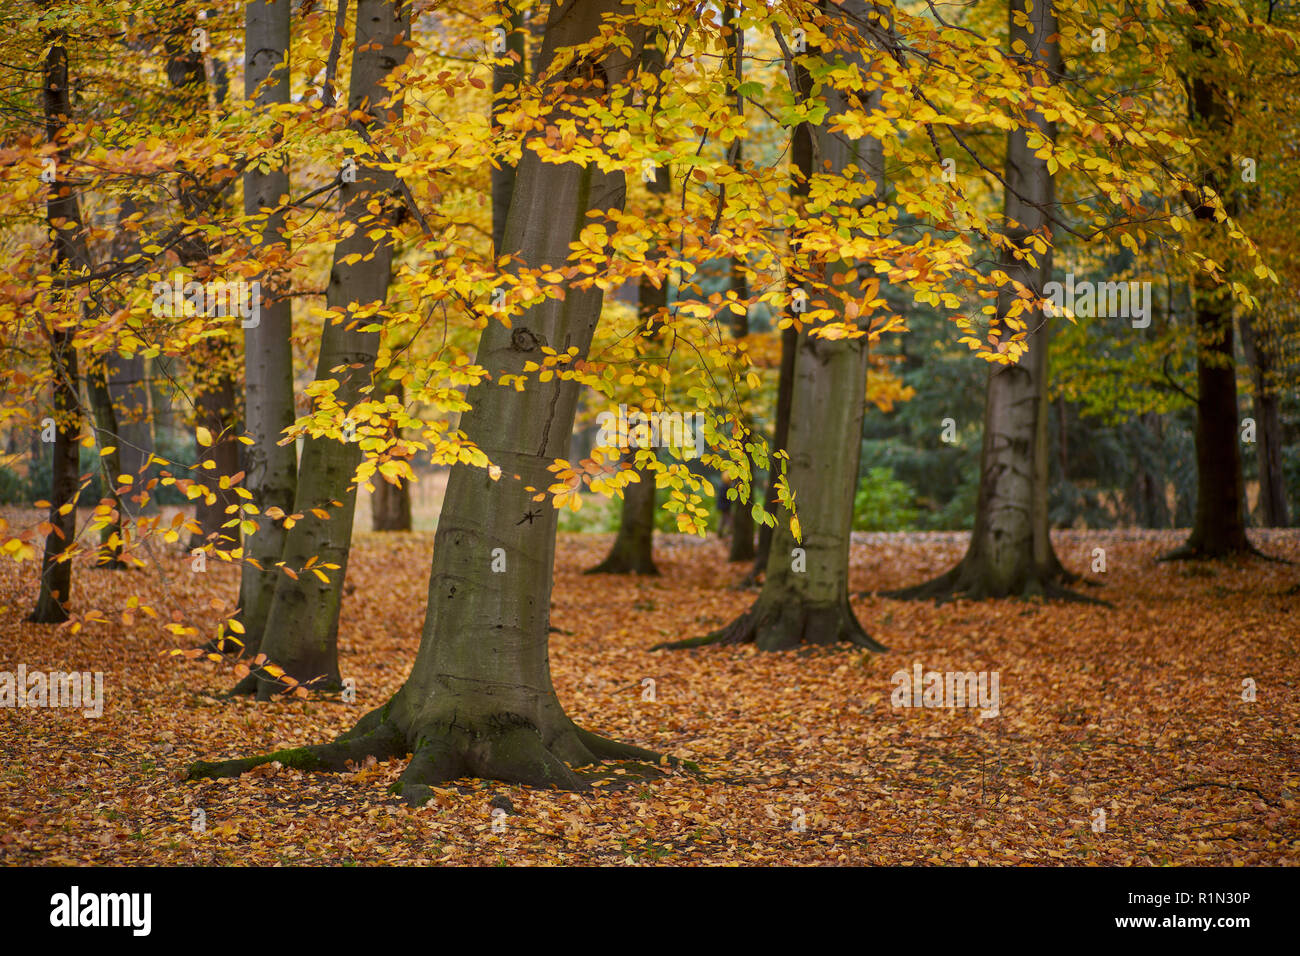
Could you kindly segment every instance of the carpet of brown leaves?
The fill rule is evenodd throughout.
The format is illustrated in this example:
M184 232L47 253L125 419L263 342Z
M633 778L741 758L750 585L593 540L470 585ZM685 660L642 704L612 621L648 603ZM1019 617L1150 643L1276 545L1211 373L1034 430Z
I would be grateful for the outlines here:
M103 670L107 704L99 720L68 709L0 710L0 864L964 864L1271 864L1300 862L1300 695L1297 691L1300 569L1283 563L1155 564L1153 558L1185 537L1173 532L1064 532L1054 540L1067 567L1086 570L1095 547L1106 548L1105 607L1008 601L935 605L865 597L852 602L868 631L892 649L883 656L847 649L765 654L746 647L648 653L654 642L705 633L747 608L753 593L730 590L742 569L728 564L719 542L658 536L658 580L581 576L608 548L609 536L562 535L553 610L552 661L559 695L573 717L592 730L697 761L707 780L679 771L648 781L617 771L588 794L542 792L478 780L442 787L431 806L411 811L386 793L405 761L380 764L342 775L312 775L268 765L238 780L178 782L188 763L331 739L399 687L414 656L422 620L432 535L357 535L341 631L343 674L356 680L357 702L320 698L262 704L217 698L231 684L229 668L160 656L179 642L142 614L121 621L128 595L211 622L235 595L233 567L191 574L187 555L170 552L166 587L154 571L118 573L76 569L75 607L101 610L109 621L80 631L21 623L34 596L35 568L0 564L0 669ZM898 588L944 570L962 554L963 534L854 536L854 589ZM999 672L1001 715L982 721L974 710L891 708L891 675L918 662L927 670ZM1300 532L1261 532L1255 539L1268 552L1300 562ZM1241 698L1248 677L1258 689L1254 703ZM492 808L514 810L494 826Z

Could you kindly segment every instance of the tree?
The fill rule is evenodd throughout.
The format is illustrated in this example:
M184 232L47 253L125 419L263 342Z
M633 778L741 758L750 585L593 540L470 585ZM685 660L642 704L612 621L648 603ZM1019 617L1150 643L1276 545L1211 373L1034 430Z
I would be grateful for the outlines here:
M557 376L544 386L517 391L482 382L471 390L461 430L490 450L499 474L463 463L452 467L436 537L424 631L410 677L389 702L368 714L334 743L239 760L193 765L190 777L231 776L272 760L307 769L342 771L348 760L414 754L396 789L412 805L426 802L432 784L466 775L544 786L579 787L582 780L567 766L617 758L655 759L655 754L583 731L564 713L551 682L548 658L548 631L557 520L554 510L531 522L518 517L531 512L534 490L548 486L549 465L567 446L576 411L577 383ZM601 170L592 162L545 163L535 149L525 149L518 170L502 251L517 258L520 269L564 261L591 211L618 210L625 192L623 172ZM569 50L596 39L603 16L619 11L617 0L569 0L551 9L540 62L557 68L552 97L578 120L635 66L636 58L617 51L600 55ZM491 321L481 334L478 355L495 377L522 373L527 360L541 358L546 343L576 347L578 357L586 353L599 318L603 292L567 280L562 301L552 297L527 309L511 326Z
M1028 109L1031 124L1008 132L1005 189L1006 230L999 263L1007 278L998 296L997 317L991 334L1004 351L1023 335L1024 350L1012 364L989 365L975 525L966 555L954 569L923 585L887 594L896 598L937 598L963 593L973 599L1037 594L1077 598L1062 585L1071 578L1057 559L1050 540L1047 503L1048 473L1048 357L1050 322L1042 303L1052 264L1052 214L1055 204L1053 179L1045 156L1038 155L1041 141L1054 139L1054 126L1040 110ZM1034 67L1038 84L1051 84L1061 73L1057 20L1052 0L1010 0L1009 9L1011 51L1023 45L1025 65ZM1035 304L1027 303L1016 287L1032 290Z
M304 442L292 516L269 512L270 519L292 523L286 534L275 589L260 643L248 649L267 661L238 684L236 692L256 691L260 700L308 681L318 681L321 689L339 688L342 682L338 666L337 632L356 501L355 475L362 458L360 443L370 425L350 419L351 409L371 390L380 333L375 317L386 301L399 218L405 213L394 173L380 159L367 158L355 164L355 182L346 177L339 188L345 237L336 243L326 299L328 316L323 331L313 393L319 398L318 414L334 419L342 440L323 434L308 436ZM400 100L390 105L385 85L390 75L406 59L410 6L405 0L358 0L356 36L348 103L351 113L368 112L368 122L355 128L371 153L369 129L400 118Z
M1186 544L1162 557L1166 560L1193 558L1217 558L1240 553L1257 553L1245 535L1245 504L1238 430L1240 426L1234 349L1234 306L1230 288L1202 270L1196 273L1193 284L1197 353L1196 428L1197 502L1193 529ZM1232 123L1226 91L1218 77L1219 50L1213 25L1216 15L1206 0L1189 0L1195 18L1188 31L1188 45L1195 59L1186 80L1189 121L1212 144L1222 143L1229 137ZM1205 164L1202 169L1201 192L1196 196L1192 213L1203 229L1226 214L1221 202L1210 198L1227 194L1223 170L1232 166L1230 155Z
M784 650L805 644L832 644L847 641L873 650L885 649L865 633L848 603L849 548L865 405L868 341L865 317L859 322L859 301L876 302L880 281L859 282L856 269L837 257L827 255L813 287L825 291L829 300L813 302L817 308L834 312L834 322L800 330L794 361L788 447L788 478L798 508L798 523L777 526L768 560L765 579L757 602L743 615L729 625L703 637L657 646L677 649L715 643L754 643L762 650ZM855 141L830 132L831 123L808 124L795 136L794 159L801 191L807 197L814 174L823 171L838 178L848 171L866 182L862 207L879 206L884 196L884 155L880 139L865 136ZM832 117L853 106L868 113L879 107L880 92L841 80L843 87L827 85L824 97ZM883 30L887 20L863 0L846 0L838 9L854 31ZM846 54L847 67L864 67L863 52ZM826 77L830 73L818 64L805 68ZM809 72L796 75L801 85L809 83ZM853 80L862 74L838 65ZM843 454L828 454L828 449L843 449ZM812 94L806 87L800 90L805 99Z
M38 600L29 620L35 623L60 623L68 618L67 606L71 596L72 563L63 552L71 546L75 537L81 421L78 392L77 355L74 342L74 330L52 323L48 333L54 392L54 431L51 497ZM61 30L50 30L45 39L47 46L42 65L44 122L47 141L58 145L54 154L56 174L45 205L54 245L54 272L57 281L91 267L77 196L70 183L58 176L57 170L70 168L71 156L62 139L63 126L71 119L66 34Z
M261 286L268 293L260 306L260 321L244 330L245 420L253 442L246 449L246 486L260 517L256 531L245 537L239 601L245 644L254 650L260 646L276 585L282 574L275 566L282 554L287 533L282 522L266 517L268 512L293 513L297 479L297 456L295 444L282 440L295 419L292 340L292 306L280 270L268 269L261 276ZM252 0L245 8L245 97L267 114L277 105L290 103L290 0ZM244 174L244 209L246 216L259 217L261 224L253 246L262 262L273 262L287 255L284 215L280 206L290 190L287 166L282 162L268 169L252 168ZM340 0L339 10L347 9L344 0Z

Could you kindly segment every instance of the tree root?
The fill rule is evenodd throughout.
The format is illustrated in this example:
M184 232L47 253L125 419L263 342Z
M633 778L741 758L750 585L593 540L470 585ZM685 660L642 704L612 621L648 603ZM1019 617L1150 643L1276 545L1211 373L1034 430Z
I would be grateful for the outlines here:
M889 649L871 638L858 621L846 597L837 605L826 607L812 606L796 600L770 599L766 601L760 596L759 600L746 612L726 626L707 635L654 645L651 650L675 650L719 644L728 645L754 643L762 650L784 650L810 645L830 645L846 642L872 651L883 652Z
M385 706L369 713L332 743L285 750L252 757L216 762L196 762L190 766L185 779L236 777L256 767L273 762L310 772L342 772L372 756L380 761L411 754L410 762L390 791L412 806L421 806L431 798L433 786L467 776L529 786L577 791L589 789L590 783L570 766L588 766L607 760L631 760L657 766L665 762L699 772L696 766L643 748L601 737L570 723L548 743L532 723L509 713L467 727L453 722L432 725L415 734L404 730L393 720L391 699Z
M876 592L878 596L896 600L933 600L937 606L959 599L975 601L1013 597L1028 599L1038 597L1066 602L1108 607L1113 607L1113 603L1070 590L1064 584L1081 583L1101 587L1099 583L1089 581L1060 567L1053 573L1040 576L1031 576L1022 583L1018 591L1012 590L1003 593L998 589L990 587L984 576L968 571L968 563L964 560L956 566L938 577L908 588Z
M1288 564L1295 563L1288 559L1272 556L1261 551L1248 541L1245 546L1224 550L1211 551L1199 545L1185 544L1156 558L1157 563L1184 561L1217 561L1240 557L1253 557L1273 563Z
M612 554L599 564L584 571L583 574L628 574L652 577L659 576L660 572L652 559L647 563L627 559L621 555Z
M186 774L186 780L236 777L258 766L278 761L283 766L309 771L328 772L340 772L348 769L348 763L360 764L368 755L383 760L406 753L405 736L394 724L384 723L367 733L350 737L346 734L331 743L276 751L268 754L219 762L198 761L191 765Z

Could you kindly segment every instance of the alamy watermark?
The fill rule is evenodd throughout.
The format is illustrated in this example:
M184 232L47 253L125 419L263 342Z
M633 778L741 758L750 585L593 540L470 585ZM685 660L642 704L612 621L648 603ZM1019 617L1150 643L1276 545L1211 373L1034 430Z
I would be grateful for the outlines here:
M103 672L94 672L28 671L26 664L19 664L16 672L0 671L0 708L83 708L82 713L86 718L99 718L103 712Z
M229 282L219 280L202 283L194 280L182 281L182 276L176 274L171 281L161 280L152 284L152 313L156 316L176 317L184 314L186 303L190 304L195 315L237 316L241 318L241 326L246 329L257 327L260 323L261 284L258 280L247 282L240 280Z
M705 415L699 412L686 413L661 411L648 413L635 409L629 412L625 404L620 404L617 414L609 411L598 413L597 419L600 429L597 439L598 445L626 450L662 447L680 447L688 461L703 454Z
M980 708L979 715L981 719L997 717L1000 712L1000 672L950 672L924 671L921 662L914 662L911 673L902 669L892 674L891 681L895 686L891 696L892 707L958 708Z
M1144 281L1095 283L1087 280L1076 282L1073 273L1067 273L1065 284L1053 280L1044 285L1045 310L1049 316L1064 316L1067 308L1077 317L1128 318L1132 320L1132 327L1142 329L1149 327L1151 320L1151 283Z

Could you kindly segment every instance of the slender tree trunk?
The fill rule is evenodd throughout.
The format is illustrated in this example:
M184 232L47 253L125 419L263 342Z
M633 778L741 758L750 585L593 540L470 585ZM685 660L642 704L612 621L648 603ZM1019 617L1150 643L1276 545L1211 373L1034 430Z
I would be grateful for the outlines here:
M507 0L499 5L502 13L509 21L501 27L506 31L504 51L493 54L499 59L506 61L493 66L492 82L493 96L492 123L495 131L498 127L497 114L508 107L504 94L510 88L517 90L524 77L526 69L526 37L522 13ZM493 251L500 256L510 201L516 177L515 164L503 161L491 170L492 223Z
M240 535L237 526L222 527L235 516L226 510L240 501L233 487L220 488L220 478L235 476L240 470L241 446L237 439L239 415L233 369L237 361L233 344L224 339L209 339L195 346L187 357L193 383L195 427L205 427L215 440L209 448L195 442L199 461L213 461L214 469L199 469L195 478L209 491L195 502L194 529L187 547L192 549L213 543L225 550L239 546ZM195 116L209 116L218 97L224 98L224 87L219 89L210 82L204 54L191 48L191 19L176 20L165 41L168 51L167 74L177 98L176 108ZM206 268L213 252L202 232L192 232L176 245L178 257L186 266ZM207 187L184 178L178 188L181 214L191 221L202 219Z
M728 560L732 562L753 561L757 554L755 546L755 524L752 512L753 480L753 460L749 459L751 501L732 501L732 533ZM735 10L729 0L723 5L722 26L731 30L727 38L734 81L728 93L737 98L737 109L743 111L743 97L737 96L736 89L743 80L744 38L743 30L735 25ZM730 288L740 302L745 302L749 297L748 283L739 259L733 257L729 260ZM749 334L748 309L742 313L733 313L731 333L734 339L741 340ZM743 161L743 140L735 139L732 145L729 163L738 169Z
M279 572L259 650L273 665L298 684L313 681L314 690L339 688L337 632L356 504L355 472L362 458L357 433L352 441L310 436L304 440L293 511L301 516L287 534L281 560L295 575ZM331 396L343 415L362 398L362 389L371 386L380 333L359 330L353 326L373 323L374 318L353 319L358 306L386 301L393 254L391 234L402 213L395 174L367 162L358 164L356 182L341 185L341 203L354 232L336 244L327 295L327 308L346 311L342 321L328 321L323 330L315 380L339 383ZM381 110L388 97L383 80L406 58L410 5L402 0L358 0L356 41L348 103L353 112L367 105L375 129L400 113L400 102ZM240 692L255 689L262 700L286 688L280 674L261 668L235 689ZM305 569L312 559L315 565L338 565L325 571L325 580ZM379 213L368 208L379 199Z
M229 343L215 341L196 347L196 351L201 358L190 360L201 378L195 385L195 425L207 428L215 440L210 447L197 446L200 461L212 460L215 468L198 470L197 480L208 489L208 494L196 499L194 520L197 530L192 533L189 546L192 550L213 542L223 549L237 548L240 538L237 526L223 527L236 517L227 510L239 500L233 488L220 488L219 483L221 476L236 476L240 470L240 447L235 430L239 419L235 383L230 370L236 358Z
M653 542L656 507L656 472L650 467L637 468L638 480L622 489L619 530L610 552L604 560L585 573L633 574L657 576L659 572L653 558ZM666 280L657 285L643 276L638 285L638 308L639 326L642 331L639 344L644 348L658 344L662 325L660 315L667 308L669 287ZM664 215L665 199L671 191L671 181L668 169L659 168L652 182L646 184L651 212L659 219ZM663 58L654 44L646 43L642 67L648 74L657 75L662 71ZM636 468L636 450L624 455L624 462ZM651 250L650 258L662 258L662 253Z
M381 478L374 483L375 490L371 497L372 530L376 532L410 532L412 527L410 489L407 480L398 478L398 485ZM395 396L400 403L404 402L404 389L401 383L385 378L385 384L377 397Z
M60 623L67 620L72 581L71 560L57 560L63 551L72 544L75 534L79 471L79 443L81 423L77 389L77 360L72 329L53 327L50 333L51 360L53 375L55 438L53 449L49 523L53 527L45 538L40 588L36 605L28 620L37 623ZM56 155L57 171L47 201L47 216L54 244L54 274L90 268L90 261L77 196L61 175L70 163L69 151L61 147ZM43 108L47 140L54 142L70 116L68 59L62 31L50 33L43 65Z
M1012 364L990 364L987 382L980 480L974 527L966 555L955 569L928 583L888 595L899 598L939 598L962 593L972 598L1043 595L1084 600L1062 586L1073 577L1063 569L1050 542L1048 514L1049 455L1048 446L1048 359L1050 327L1042 308L1022 311L1021 318L1026 325L1028 351ZM1002 252L1001 266L1007 275L1042 296L1052 268L1050 211L1054 208L1054 184L1045 159L1036 155L1023 128L1008 133L1005 206L1011 248ZM1010 42L1013 49L1023 43L1040 72L1036 83L1048 84L1061 70L1056 17L1052 1L1010 0ZM1010 285L1000 292L995 326L1005 344L1016 331L1004 321L1017 297ZM1032 235L1047 239L1048 248L1033 265L1023 254L1035 255L1029 240ZM1045 137L1054 138L1054 125L1035 112L1032 123Z
M864 631L849 605L848 584L850 538L860 459L868 361L867 335L833 340L816 336L811 326L800 330L795 358L788 442L790 483L803 536L797 538L790 523L780 522L774 533L763 586L754 606L731 624L706 636L658 646L673 648L752 642L761 650L783 650L806 644L831 644L846 641L874 650L885 650ZM841 173L851 165L863 172L875 188L875 203L884 198L884 162L881 141L868 136L853 142L820 126L811 128L811 151L799 150L800 178L805 183L813 170ZM846 312L846 303L860 297L860 280L842 283L843 293L826 291L827 307L837 309L842 320L853 321L857 315ZM872 7L863 0L843 0L842 9L860 23L868 23ZM846 94L828 86L825 95L831 118L849 106ZM834 273L848 273L851 264L839 260L827 262L824 278L828 285ZM867 112L879 104L880 92L859 94ZM861 66L863 57L856 53L845 58ZM810 303L818 303L818 292L809 292Z
M1185 545L1168 554L1162 559L1215 558L1255 551L1245 535L1245 503L1241 461L1235 360L1233 301L1228 289L1199 270L1192 283L1197 336L1197 427L1196 432L1197 500L1192 534ZM1226 142L1231 125L1226 95L1207 69L1191 77L1188 84L1189 118L1202 128L1210 143ZM1198 17L1189 34L1189 46L1201 58L1212 59L1218 55L1212 38L1199 30L1212 16L1203 0L1192 0L1191 7ZM1231 157L1224 157L1223 162L1203 171L1203 184L1224 196L1224 178L1220 169L1231 165ZM1201 202L1193 212L1208 230L1217 215L1207 203Z
M1282 462L1283 435L1280 414L1280 400L1275 379L1276 353L1274 338L1266 320L1262 327L1257 326L1252 316L1244 313L1240 318L1244 354L1251 368L1254 388L1253 411L1257 429L1256 447L1259 477L1258 517L1263 527L1290 527L1290 518Z
M426 802L433 784L467 775L539 786L582 787L584 782L567 766L617 758L656 759L650 752L603 739L575 726L557 700L549 671L548 636L557 515L549 506L540 521L521 521L519 517L536 508L530 487L547 487L552 479L546 465L566 454L574 420L578 385L557 379L517 392L486 382L471 389L461 429L484 449L503 473L497 481L484 469L461 465L452 467L435 541L424 632L410 677L392 699L332 744L191 768L190 776L230 776L274 759L310 769L339 770L370 753L382 758L414 753L395 790L414 806ZM622 174L591 166L543 164L532 149L523 151L503 246L529 267L565 262L590 210L621 209L625 187ZM540 357L543 345L586 355L600 316L602 291L568 286L564 300L551 298L514 318L513 329L492 321L482 333L477 360L493 375L522 373L526 361ZM553 6L541 62L550 64L557 50L594 39L602 14L628 9L615 0L571 0ZM635 62L613 53L599 63L579 62L563 76L577 104L601 96L601 83L571 83L585 73L618 83Z
M101 529L101 552L96 556L95 567L108 570L122 570L128 566L121 560L123 548L122 501L117 493L118 478L122 473L122 465L118 422L105 370L101 367L87 371L87 387L95 425L96 439L101 452L99 458L101 479L104 492L103 499L111 502L115 517ZM103 454L104 449L111 449L107 454Z
M781 332L781 352L772 446L773 454L787 451L791 404L793 395L795 359L798 345L798 333L792 326ZM770 553L775 529L772 525L762 524L758 532L758 544L753 567L742 584L751 584L765 571ZM774 457L769 456L769 472L765 496L765 510L770 514L776 514L779 508L777 485L779 471Z
M259 650L277 581L284 575L275 565L283 553L286 536L282 520L268 515L293 513L297 479L296 443L279 443L295 418L292 339L292 306L283 284L287 281L278 270L269 270L259 277L263 291L259 324L244 330L245 419L254 444L246 447L246 486L258 511L257 531L245 539L245 561L241 569L240 610L245 652L255 654ZM289 53L291 0L252 0L245 8L245 96L263 109L290 101ZM275 258L288 254L284 216L277 208L289 191L288 169L284 167L263 171L251 170L244 175L244 211L247 216L267 216L254 245L263 256Z

